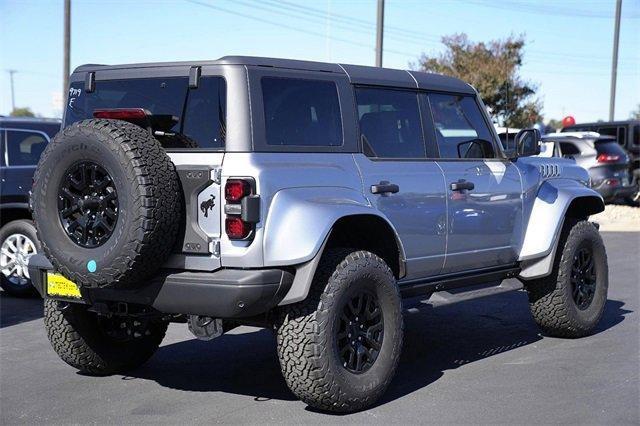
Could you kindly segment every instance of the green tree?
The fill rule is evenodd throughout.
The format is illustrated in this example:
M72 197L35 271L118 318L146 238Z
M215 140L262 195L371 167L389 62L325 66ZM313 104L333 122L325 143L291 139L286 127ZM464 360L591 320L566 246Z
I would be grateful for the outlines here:
M630 117L630 119L636 120L640 120L640 105L639 103L635 110L631 112Z
M523 36L511 36L503 40L493 40L486 43L482 42L476 43L469 40L466 34L456 34L441 38L446 49L441 55L429 56L423 53L416 64L411 65L414 69L448 75L462 79L475 87L493 116L502 124L511 127L529 127L542 119L542 103L534 96L537 88L533 83L523 80L519 73L522 64L525 41Z
M30 108L26 107L17 107L19 108L15 108L11 111L10 116L17 117L35 117L35 114L32 112Z

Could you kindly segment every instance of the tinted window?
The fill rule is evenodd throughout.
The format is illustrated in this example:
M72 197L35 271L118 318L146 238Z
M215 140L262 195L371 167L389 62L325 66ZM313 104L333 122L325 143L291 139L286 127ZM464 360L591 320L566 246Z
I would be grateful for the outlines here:
M578 155L581 153L579 149L572 143L568 142L560 142L560 146L561 150L563 156L569 156Z
M367 155L384 158L425 158L425 153L417 94L413 92L382 89L358 88L356 92L360 130L364 150Z
M261 82L264 106L266 140L268 145L321 146L341 146L343 142L342 137L342 123L337 88L334 82L329 81L263 77Z
M8 164L11 166L19 166L36 165L47 144L47 139L40 133L28 131L15 131L9 130L7 132Z
M441 158L491 158L495 157L492 141L493 137L474 98L469 96L437 94L430 94L429 98L436 132L436 137Z
M183 135L190 139L192 145L202 148L223 148L226 134L225 122L226 110L226 85L224 79L217 77L204 77L200 80L198 88L189 90L182 131Z
M164 124L160 130L178 132L180 128L180 120L187 90L187 79L180 77L166 78L135 79L100 81L96 82L96 90L91 93L86 93L84 89L84 83L78 82L72 84L69 91L65 121L67 125L80 120L93 118L94 109L113 108L143 108L156 116L162 116Z
M640 144L640 125L635 125L633 131L633 144L638 145Z

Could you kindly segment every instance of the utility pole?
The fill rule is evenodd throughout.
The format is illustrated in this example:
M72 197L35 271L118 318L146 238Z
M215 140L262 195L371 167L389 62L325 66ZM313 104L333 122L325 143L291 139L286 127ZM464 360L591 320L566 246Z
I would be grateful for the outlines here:
M615 19L614 38L612 60L612 67L611 82L610 95L609 122L614 120L617 74L618 54L621 14L621 6L622 0L617 0L616 3Z
M14 82L13 75L18 71L10 69L6 71L9 73L10 78L11 98L12 111L15 110L15 103L14 86Z
M71 0L64 0L64 44L63 67L63 102L66 102L66 98L68 90L69 83L70 67L70 32L71 4Z
M378 0L377 5L377 14L376 49L376 67L382 67L383 36L384 16L384 0Z

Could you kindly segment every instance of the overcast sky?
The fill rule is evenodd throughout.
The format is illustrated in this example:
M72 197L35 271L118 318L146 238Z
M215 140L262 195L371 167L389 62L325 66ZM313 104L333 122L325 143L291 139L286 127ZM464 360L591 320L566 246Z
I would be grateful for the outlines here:
M120 63L214 59L227 55L254 55L373 65L374 59L376 0L165 0L147 1L103 0L72 0L72 28L71 61L72 68L84 63ZM545 119L574 115L578 121L607 119L608 111L615 0L437 0L386 0L384 67L406 68L424 52L431 54L442 51L440 36L465 31L473 41L484 41L524 33L527 41L522 77L538 84L538 94L544 103ZM0 114L9 114L11 101L8 68L17 70L14 76L16 106L27 107L44 116L58 115L62 88L62 44L63 0L0 0ZM623 0L616 119L626 119L640 102L640 0Z

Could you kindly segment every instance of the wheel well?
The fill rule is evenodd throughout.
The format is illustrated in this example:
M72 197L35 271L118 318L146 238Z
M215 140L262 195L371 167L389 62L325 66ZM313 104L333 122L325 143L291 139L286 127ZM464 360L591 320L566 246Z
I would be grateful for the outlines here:
M32 219L30 212L26 209L22 208L7 208L1 210L0 219L0 227L1 227L14 220L21 219Z
M590 215L602 212L605 209L603 201L599 198L594 196L588 196L586 197L580 197L576 198L572 201L567 209L565 216L575 218L581 219L586 218Z
M369 251L381 257L386 262L393 272L397 279L405 275L405 264L399 242L396 237L395 233L387 221L377 216L371 215L354 215L340 218L333 226L326 247L328 248L343 247Z

